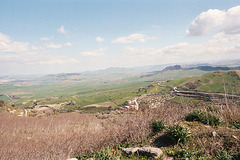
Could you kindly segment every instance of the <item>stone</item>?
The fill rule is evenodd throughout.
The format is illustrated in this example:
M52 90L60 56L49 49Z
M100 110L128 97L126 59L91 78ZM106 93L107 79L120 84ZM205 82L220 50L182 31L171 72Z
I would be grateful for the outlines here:
M163 160L174 160L174 157L171 157L165 156L164 155Z
M143 147L141 148L137 147L135 148L127 148L123 149L123 153L128 154L126 155L131 155L133 154L143 156L152 157L156 159L160 157L163 153L161 149L153 147Z
M214 137L218 136L217 132L213 131L212 134L213 138Z
M126 153L124 154L130 155L134 154L139 150L137 149L141 149L137 147L135 148L127 148L123 149L123 153Z
M161 149L152 147L144 147L138 151L140 155L151 157L155 158L156 159L160 157L163 153Z
M237 140L239 139L234 135L232 135L233 138Z

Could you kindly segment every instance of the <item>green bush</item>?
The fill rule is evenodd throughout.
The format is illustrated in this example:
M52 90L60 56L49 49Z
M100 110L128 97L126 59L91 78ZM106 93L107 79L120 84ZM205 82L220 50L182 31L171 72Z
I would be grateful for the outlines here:
M231 125L238 129L240 129L240 120L236 120L232 121Z
M186 160L185 159L189 160L194 159L192 160L199 159L207 159L202 153L198 152L195 153L190 150L184 149L180 149L182 150L177 150L165 151L169 157L170 156L171 156L175 158L176 159L182 159Z
M188 121L197 121L202 123L205 124L213 126L216 126L222 123L221 117L220 119L218 116L211 113L209 113L201 111L197 110L199 111L194 111L186 115L185 116L185 120Z
M160 132L163 131L164 127L165 129L165 125L163 121L159 119L152 121L151 126L153 133L155 133L155 134Z
M215 157L219 160L232 160L233 158L233 156L229 153L226 151L219 151L217 157Z
M167 135L168 139L169 139L173 142L175 143L184 142L182 143L186 142L187 139L190 135L190 133L188 129L183 126L182 126L178 124L176 125L170 125L167 131Z
M96 153L95 154L93 158L93 159L100 160L116 160L120 159L120 155L119 157L114 149L113 151L109 146L109 148L102 150Z

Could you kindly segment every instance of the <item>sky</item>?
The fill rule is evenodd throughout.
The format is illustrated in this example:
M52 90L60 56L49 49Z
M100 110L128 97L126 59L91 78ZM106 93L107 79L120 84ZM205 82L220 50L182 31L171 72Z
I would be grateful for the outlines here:
M0 0L0 75L48 74L70 72L79 72L91 70L97 70L112 67L131 67L153 65L158 65L172 63L189 63L233 59L240 59L240 0Z

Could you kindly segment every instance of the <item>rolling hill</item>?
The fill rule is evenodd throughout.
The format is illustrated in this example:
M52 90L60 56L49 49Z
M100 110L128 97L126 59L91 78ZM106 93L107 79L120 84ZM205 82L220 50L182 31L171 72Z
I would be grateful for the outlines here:
M180 89L187 90L195 90L209 92L213 92L226 93L239 95L240 93L240 72L239 70L229 71L224 71L218 70L220 71L211 72L203 75L199 77L190 77L177 80L173 80L168 82L165 82L165 84L170 86L177 87Z

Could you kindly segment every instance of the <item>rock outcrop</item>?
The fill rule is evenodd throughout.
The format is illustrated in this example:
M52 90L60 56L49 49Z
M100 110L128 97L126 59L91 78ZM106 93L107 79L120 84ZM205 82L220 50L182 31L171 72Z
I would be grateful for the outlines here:
M125 108L134 110L138 110L139 109L139 105L136 99L135 100L131 100L133 101L129 100L124 103L125 107Z
M163 153L161 149L153 147L140 147L142 148L137 147L135 148L127 148L123 149L123 153L129 155L136 154L134 155L144 156L151 157L156 159L160 157Z

